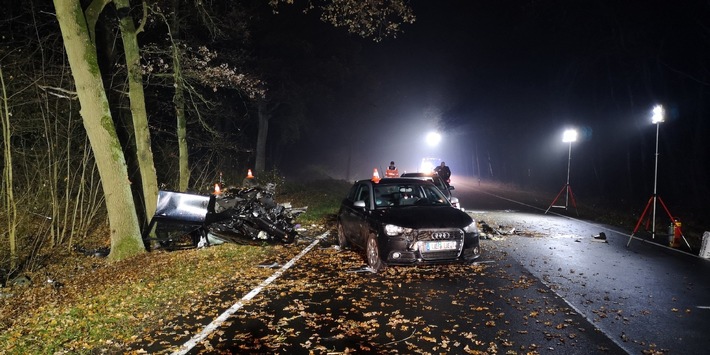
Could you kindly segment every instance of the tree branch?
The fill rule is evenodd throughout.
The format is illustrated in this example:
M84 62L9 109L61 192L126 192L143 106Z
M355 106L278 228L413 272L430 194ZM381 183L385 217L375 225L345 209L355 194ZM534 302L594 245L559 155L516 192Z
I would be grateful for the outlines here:
M147 22L148 10L147 4L145 0L143 2L142 0L143 10L143 15L141 19L140 23L137 29L136 30L136 35L144 31L145 23Z
M113 0L93 0L90 4L85 11L85 15L90 38L95 46L95 27L99 16L107 4Z

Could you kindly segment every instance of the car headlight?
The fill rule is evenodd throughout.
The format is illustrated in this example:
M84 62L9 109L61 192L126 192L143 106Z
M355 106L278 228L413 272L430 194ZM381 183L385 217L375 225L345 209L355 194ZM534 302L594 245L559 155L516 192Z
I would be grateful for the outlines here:
M464 232L467 233L478 233L477 223L474 220L474 222L464 228Z
M411 229L407 228L406 228L391 224L387 224L384 226L385 232L388 236L392 236L399 235L405 233Z

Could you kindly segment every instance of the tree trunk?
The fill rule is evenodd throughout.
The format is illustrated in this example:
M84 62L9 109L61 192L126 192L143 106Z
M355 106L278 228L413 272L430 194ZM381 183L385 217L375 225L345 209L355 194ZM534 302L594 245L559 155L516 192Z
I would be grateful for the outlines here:
M173 98L173 103L175 108L177 136L179 155L179 191L186 191L189 186L190 175L187 139L187 126L185 112L185 102L183 82L179 55L177 45L173 42L173 54L174 80L175 90Z
M11 139L12 135L10 121L10 111L8 105L8 97L2 71L2 67L0 67L0 87L2 90L2 98L0 101L0 118L2 130L3 148L3 157L4 165L2 177L3 184L2 205L7 213L6 222L6 231L9 240L10 262L10 270L16 269L18 259L17 250L16 228L17 224L17 207L14 196L11 143Z
M95 156L104 191L110 227L111 249L109 257L114 260L126 258L145 251L140 234L139 224L131 192L126 163L122 148L118 139L98 64L96 49L89 37L86 21L79 0L53 0L56 12L81 107L81 116Z
M173 76L175 91L173 97L173 101L176 117L176 130L178 146L179 178L179 191L186 191L189 187L190 178L189 155L189 151L187 143L187 127L185 109L184 82L183 82L180 57L180 53L175 39L179 37L179 33L180 25L178 19L180 10L180 1L174 0L172 2L173 9L172 16L169 26L166 19L166 25L168 25L168 32L171 40L173 65Z
M151 145L151 140L145 104L145 99L140 62L139 49L136 30L133 19L130 15L130 5L128 0L113 0L120 19L121 35L126 59L129 87L129 96L135 137L137 156L141 179L146 216L146 220L150 221L156 209L158 192L157 178Z
M265 154L267 138L268 134L269 122L271 115L267 108L267 104L264 100L260 100L258 104L258 127L256 148L255 169L256 172L261 172L265 171Z

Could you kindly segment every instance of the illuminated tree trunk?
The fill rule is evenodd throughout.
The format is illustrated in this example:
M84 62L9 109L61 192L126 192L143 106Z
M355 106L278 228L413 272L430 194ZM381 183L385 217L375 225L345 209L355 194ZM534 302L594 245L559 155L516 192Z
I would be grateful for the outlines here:
M171 39L173 67L173 83L175 90L173 97L173 101L176 118L176 130L178 149L179 176L178 187L179 191L186 191L189 187L190 178L189 155L187 140L187 121L185 111L185 90L182 72L179 49L175 40L179 35L180 25L179 21L180 5L180 0L172 0L173 11L170 23L164 18L165 22L168 27L168 34Z
M12 166L11 137L12 135L10 123L10 112L8 106L8 98L2 70L0 66L0 87L2 90L2 98L0 108L0 118L2 130L3 148L3 157L4 165L2 178L3 184L2 204L6 213L6 225L10 251L10 269L13 270L17 267L17 258L18 260L17 249L16 228L17 224L17 207L15 201L13 190L13 175Z
M118 139L98 64L96 48L90 39L86 20L79 0L54 0L54 5L81 107L81 114L86 132L94 153L105 196L110 228L111 247L110 258L116 260L132 256L145 250L142 242L137 215L131 192L126 163L122 148Z
M128 0L113 0L119 17L122 40L126 59L129 87L129 95L138 161L141 179L147 221L151 220L156 208L158 191L157 178L151 145L151 140L145 103L145 98L142 77L137 33L134 22L129 13L130 5Z
M179 55L177 46L173 42L173 63L174 71L173 73L175 89L173 100L176 116L176 121L177 137L179 156L179 191L186 191L189 186L190 174L188 154L187 135L187 126L185 112L185 103L183 81Z

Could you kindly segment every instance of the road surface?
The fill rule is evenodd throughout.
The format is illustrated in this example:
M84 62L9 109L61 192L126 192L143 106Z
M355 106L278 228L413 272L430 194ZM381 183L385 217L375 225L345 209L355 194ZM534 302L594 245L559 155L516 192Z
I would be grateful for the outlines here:
M472 181L456 180L455 194L470 214L494 230L482 243L484 254L477 264L416 267L391 267L378 275L367 272L362 256L354 251L337 249L334 229L321 239L307 233L283 255L262 263L273 268L275 275L247 295L239 295L227 289L215 293L214 312L209 314L185 314L166 322L167 327L156 332L151 341L132 345L127 351L157 353L274 353L287 354L392 353L433 353L479 354L486 353L598 354L708 353L710 341L704 334L710 322L709 261L635 238L626 248L629 237L622 231L553 213L545 214L546 202L529 199L523 202L505 195L505 190ZM607 242L598 242L591 236L606 233Z
M508 231L515 228L518 234L502 236L497 244L536 277L629 353L636 354L652 349L665 353L686 354L709 353L710 339L706 334L710 326L710 261L664 246L668 236L656 234L655 240L648 240L648 233L637 233L632 240L628 231L577 219L571 208L567 211L551 210L549 214L544 214L551 201L519 201L507 198L505 190L486 185L480 186L477 181L461 179L457 187L456 194L477 220L486 222L498 229ZM603 233L607 236L606 244L592 237Z

